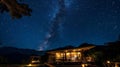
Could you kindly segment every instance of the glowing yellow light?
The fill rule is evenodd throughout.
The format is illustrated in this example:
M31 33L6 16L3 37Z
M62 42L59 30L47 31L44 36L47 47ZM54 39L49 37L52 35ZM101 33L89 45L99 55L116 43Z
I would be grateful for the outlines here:
M76 55L76 52L72 52L73 55Z
M78 54L81 54L79 51Z
M56 53L56 58L60 58L60 53Z
M32 63L35 63L37 61L32 61Z
M82 64L82 67L85 67L85 64Z
M115 63L115 67L119 67L117 63Z
M89 65L87 64L82 64L82 67L87 67Z
M66 53L66 55L70 55L70 53Z
M107 61L107 63L110 63L110 61Z
M32 63L41 62L38 60L34 61L32 61Z
M62 56L65 54L61 53L61 57Z
M32 64L28 64L28 66L32 66Z

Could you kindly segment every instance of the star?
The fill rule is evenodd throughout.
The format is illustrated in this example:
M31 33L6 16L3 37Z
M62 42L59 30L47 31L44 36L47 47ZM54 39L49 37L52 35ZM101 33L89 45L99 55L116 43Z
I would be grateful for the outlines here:
M113 28L113 30L116 30L118 27L118 25L115 25Z
M116 2L113 0L112 2L112 6L114 6Z
M107 42L111 42L116 40L116 36L120 33L120 0L28 0L30 1L26 0L22 2L28 3L28 4L33 11L32 12L31 17L25 17L18 20L12 20L7 12L2 14L0 14L0 35L1 39L5 46L11 46L21 48L37 49L40 48L40 50L49 49L66 46L66 45L70 44L74 46L77 46L85 42L87 43L91 43L96 45L100 44L102 45ZM14 39L14 43L13 41Z

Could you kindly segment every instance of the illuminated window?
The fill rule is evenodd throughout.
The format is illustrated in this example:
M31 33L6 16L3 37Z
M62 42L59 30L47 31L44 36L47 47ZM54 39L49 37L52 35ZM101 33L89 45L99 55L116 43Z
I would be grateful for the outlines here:
M67 56L71 55L69 54L71 53L66 53Z
M67 61L71 61L71 55L68 51L66 54L66 57Z
M60 53L56 53L56 59L60 59L61 57Z

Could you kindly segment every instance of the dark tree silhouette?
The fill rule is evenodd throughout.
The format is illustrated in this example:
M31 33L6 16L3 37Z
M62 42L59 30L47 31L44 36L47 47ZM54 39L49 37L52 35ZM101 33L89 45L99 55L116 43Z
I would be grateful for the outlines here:
M96 46L93 44L83 43L78 46L79 47L83 47L92 46Z
M30 16L31 14L30 15L31 11L31 10L27 4L21 3L20 3L16 0L0 0L0 12L2 13L6 11L9 12L13 19L14 18L21 18L23 16Z
M120 41L120 33L118 36L118 41Z

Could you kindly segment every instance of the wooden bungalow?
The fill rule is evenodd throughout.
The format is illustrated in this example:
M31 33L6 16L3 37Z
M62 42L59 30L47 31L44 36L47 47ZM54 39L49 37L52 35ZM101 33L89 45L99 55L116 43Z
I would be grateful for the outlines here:
M93 60L93 58L91 57L85 57L84 55L84 51L90 50L91 49L95 47L96 46L87 46L85 47L70 47L57 49L48 51L49 55L49 58L48 63L56 63L65 62L63 63L68 62L84 62L82 63L87 62L92 62Z

